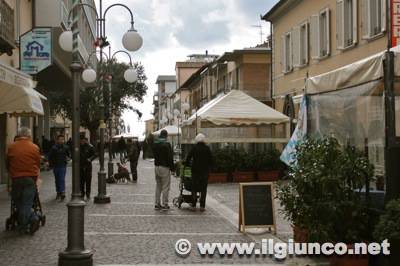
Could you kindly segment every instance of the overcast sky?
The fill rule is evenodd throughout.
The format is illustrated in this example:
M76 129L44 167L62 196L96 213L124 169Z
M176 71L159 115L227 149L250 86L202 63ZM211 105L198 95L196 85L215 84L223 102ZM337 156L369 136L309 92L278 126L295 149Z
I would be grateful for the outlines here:
M103 0L104 7L120 2L128 5L134 13L135 27L142 36L144 41L142 48L132 54L134 61L139 61L144 65L146 74L148 79L146 83L149 89L143 103L130 102L144 114L140 122L135 113L126 112L123 117L126 124L130 124L131 132L138 136L144 134L144 121L153 117L151 113L153 109L152 101L154 93L157 89L155 82L158 75L175 75L175 61L185 61L187 55L195 53L205 53L206 49L210 53L219 55L227 51L255 46L260 43L260 30L252 25L261 25L264 33L264 41L269 31L269 25L264 21L260 21L260 14L265 14L278 0L125 0L121 1L111 0ZM121 7L114 7L107 13L106 22L106 34L111 43L112 51L123 49L121 41L123 34L129 29L129 13ZM128 63L127 55L119 54L117 59Z

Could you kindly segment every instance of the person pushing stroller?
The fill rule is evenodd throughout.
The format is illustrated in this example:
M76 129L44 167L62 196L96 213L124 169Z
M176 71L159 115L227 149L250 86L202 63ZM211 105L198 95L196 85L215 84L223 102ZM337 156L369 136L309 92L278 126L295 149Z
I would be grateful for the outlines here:
M212 168L213 164L213 159L211 151L209 147L205 143L205 135L199 133L195 138L195 145L189 153L185 161L185 165L191 165L192 175L192 208L195 208L197 203L197 193L200 193L200 211L205 211L205 207L209 173Z
M11 193L12 199L16 205L18 212L18 225L17 229L22 233L28 233L32 234L39 229L39 218L34 213L32 209L33 203L37 192L36 188L36 184L40 171L40 161L41 159L40 150L38 146L31 141L31 129L23 127L18 130L18 138L9 146L7 154L7 168L12 180L12 191Z

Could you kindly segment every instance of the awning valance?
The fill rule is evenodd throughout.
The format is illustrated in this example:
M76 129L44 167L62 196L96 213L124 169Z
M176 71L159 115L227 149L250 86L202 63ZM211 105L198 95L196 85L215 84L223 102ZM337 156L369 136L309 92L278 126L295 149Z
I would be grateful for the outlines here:
M169 136L174 136L178 135L178 131L180 136L181 132L181 131L177 126L173 125L169 125L159 130L152 133L152 134L156 136L160 135L160 134L162 130L166 130L167 131Z
M44 113L41 99L45 99L47 98L33 89L36 85L29 75L10 67L0 63L0 114L3 113L27 115L43 115Z
M308 78L306 82L306 93L312 94L336 90L356 86L365 83L383 78L383 61L385 57L385 50L371 56L334 70L320 75ZM395 55L395 65L394 72L395 76L400 76L400 46L396 46L391 49Z

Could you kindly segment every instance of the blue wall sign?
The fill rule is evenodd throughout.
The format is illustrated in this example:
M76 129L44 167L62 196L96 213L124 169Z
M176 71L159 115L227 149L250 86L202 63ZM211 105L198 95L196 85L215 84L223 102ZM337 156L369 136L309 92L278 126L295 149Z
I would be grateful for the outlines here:
M52 35L51 28L35 28L30 31L20 36L20 60L21 70L26 73L31 74L36 74L43 70L52 64Z

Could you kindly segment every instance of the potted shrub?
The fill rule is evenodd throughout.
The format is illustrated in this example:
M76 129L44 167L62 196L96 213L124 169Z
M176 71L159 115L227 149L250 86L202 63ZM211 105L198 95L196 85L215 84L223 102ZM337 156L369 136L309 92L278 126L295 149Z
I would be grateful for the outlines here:
M227 176L228 172L232 172L232 158L230 149L226 148L227 149L218 149L213 152L214 163L212 171L209 173L209 177L208 182L211 183L220 183L227 182Z
M274 149L270 149L265 152L258 155L257 168L257 180L262 181L266 181L270 182L277 181L279 177L280 173L284 166L282 162L280 161L279 156L280 158L280 153L278 150Z
M375 228L374 232L374 236L377 241L382 241L387 239L390 244L390 256L384 256L383 261L385 266L393 265L397 265L400 260L400 199L396 199L388 202L385 207L385 211L380 217L379 221Z
M255 164L257 157L256 158L257 155L252 153L248 153L243 150L238 150L234 152L233 153L234 159L236 167L235 171L233 173L233 178L234 182L251 182L255 180L255 178L256 164Z
M309 242L339 242L350 243L359 242L368 239L367 210L364 202L356 191L361 189L365 183L366 175L373 177L373 167L363 154L351 148L342 149L337 140L331 137L323 137L321 138L309 138L298 144L296 148L296 163L290 167L287 180L279 182L278 186L277 195L283 207L282 213L295 226L295 233L301 230ZM333 265L360 265L368 265L368 257L342 256L331 258Z

